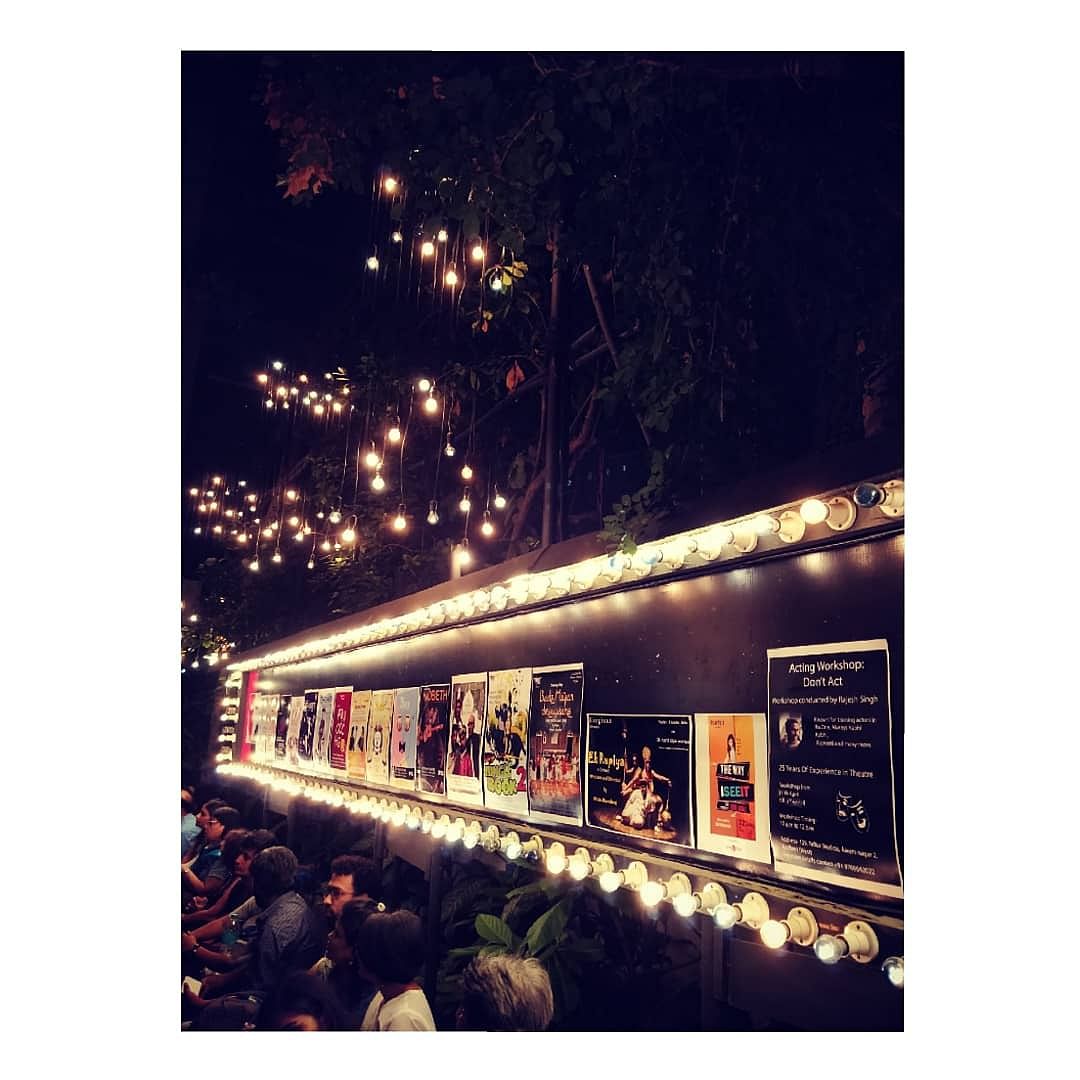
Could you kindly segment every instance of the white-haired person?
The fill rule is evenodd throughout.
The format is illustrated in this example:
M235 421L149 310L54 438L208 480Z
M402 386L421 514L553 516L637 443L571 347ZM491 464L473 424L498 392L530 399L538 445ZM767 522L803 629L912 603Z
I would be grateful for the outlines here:
M464 971L462 980L463 998L455 1019L458 1030L509 1031L542 1031L548 1028L553 1018L554 1006L551 984L547 972L537 959L497 954L476 957Z

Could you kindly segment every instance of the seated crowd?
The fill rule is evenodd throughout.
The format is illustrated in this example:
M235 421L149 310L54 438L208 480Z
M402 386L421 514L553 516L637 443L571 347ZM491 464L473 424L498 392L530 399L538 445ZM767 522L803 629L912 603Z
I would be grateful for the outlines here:
M328 881L320 888L321 901L311 905L297 889L298 859L266 829L243 829L239 812L219 799L209 799L192 815L193 796L182 791L182 951L184 1027L194 1030L437 1030L425 991L416 981L425 963L425 933L420 917L408 910L388 911L378 899L381 875L375 861L349 852L332 859ZM462 1030L546 1030L554 1012L549 976L537 961L504 954L476 957L463 974L463 997L455 1025Z

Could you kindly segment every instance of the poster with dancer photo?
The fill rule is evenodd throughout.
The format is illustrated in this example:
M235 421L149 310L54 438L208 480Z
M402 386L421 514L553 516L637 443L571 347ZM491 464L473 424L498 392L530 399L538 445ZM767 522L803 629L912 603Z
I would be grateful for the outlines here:
M482 753L482 762L485 806L523 817L528 816L528 717L532 671L529 667L489 672L486 729Z
M313 759L315 739L315 727L318 698L318 691L314 690L305 691L303 699L304 705L298 738L298 758L302 767L310 767Z
M290 708L292 695L284 694L280 696L276 722L274 745L274 758L279 763L286 757Z
M487 673L452 676L451 683L451 725L446 769L447 795L452 800L471 805L483 805L481 773L481 744L483 740L487 682Z
M528 731L528 794L530 819L540 822L582 824L581 744L581 722L583 695L583 664L574 664L533 668Z
M347 750L347 775L349 780L363 781L366 777L366 768L365 745L371 698L371 690L353 690L352 694L350 720L349 739Z
M347 751L351 712L352 689L348 687L341 687L336 689L334 696L333 715L330 743L329 763L332 770L343 774L347 768Z
M769 836L766 717L762 714L697 713L695 717L697 801L696 839L698 848L736 858L769 864L771 860Z
M313 763L315 771L324 775L330 773L329 752L333 721L335 688L320 689L318 693L316 716L316 733L314 742Z
M420 693L420 722L417 745L417 768L418 790L432 794L446 795L445 774L449 728L450 684L433 684L422 687Z
M691 717L687 715L604 714L588 713L585 799L588 825L623 834L648 838L688 847L693 847L693 819L691 811Z
M389 764L389 755L395 691L391 689L372 691L367 734L365 745L367 782L382 785L388 785Z
M884 639L768 649L768 730L770 753L770 811L775 870L792 876L841 886L892 898L902 898L903 888L896 833L888 645Z
M289 705L288 728L286 743L286 762L292 767L298 768L300 764L299 755L299 739L306 707L306 696L301 694L293 694ZM314 706L313 704L312 719L314 714Z
M395 691L393 722L393 734L391 739L389 780L391 786L413 791L416 786L416 761L420 687L399 689Z

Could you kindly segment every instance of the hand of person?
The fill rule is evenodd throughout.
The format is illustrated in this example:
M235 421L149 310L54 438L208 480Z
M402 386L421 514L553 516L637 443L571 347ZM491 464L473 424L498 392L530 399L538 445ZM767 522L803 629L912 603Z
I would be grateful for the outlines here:
M182 952L189 952L194 950L198 944L197 940L192 933L182 931L181 939L182 943Z
M204 896L195 896L192 901L193 907L198 910L205 909L208 905L208 898Z

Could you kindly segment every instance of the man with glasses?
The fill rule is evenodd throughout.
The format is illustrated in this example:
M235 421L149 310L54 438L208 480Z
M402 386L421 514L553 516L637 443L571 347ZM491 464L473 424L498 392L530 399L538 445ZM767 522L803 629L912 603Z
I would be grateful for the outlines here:
M353 900L373 900L372 894L378 892L381 874L378 866L373 860L357 855L345 854L337 857L331 862L329 883L324 897L324 904L330 908L334 921L338 918L344 905Z
M241 816L238 810L227 806L221 806L210 813L203 828L203 843L201 852L191 865L182 864L182 894L185 903L194 896L214 897L222 889L232 874L232 868L225 865L222 858L221 841L227 831L241 826Z

